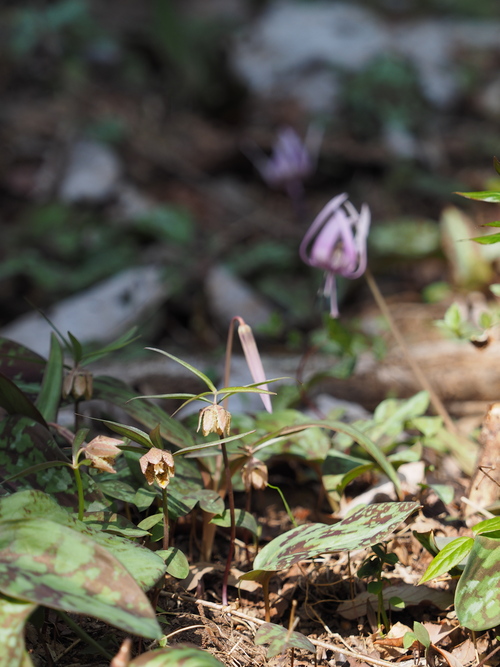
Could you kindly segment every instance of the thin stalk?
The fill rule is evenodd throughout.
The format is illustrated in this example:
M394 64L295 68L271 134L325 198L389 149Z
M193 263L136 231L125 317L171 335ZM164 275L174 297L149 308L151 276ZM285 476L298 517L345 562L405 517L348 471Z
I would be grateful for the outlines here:
M368 285L377 304L386 320L412 371L422 388L429 393L430 399L436 413L442 417L444 423L450 432L457 433L457 429L443 403L429 382L427 378L413 358L407 345L388 308L385 300L380 291L370 270L367 268L364 274Z
M76 623L64 612L60 610L56 610L58 614L67 625L69 627L74 631L76 635L90 646L94 648L104 657L108 660L112 660L114 656L109 653L96 641L90 636Z
M234 553L234 547L236 536L235 507L234 502L234 496L231 478L231 473L229 464L229 460L225 443L221 443L222 456L224 464L226 484L229 505L230 519L230 542L228 555L223 577L222 590L222 603L224 606L228 604L227 587L228 589L228 579Z
M163 544L163 549L165 550L169 548L169 523L168 500L168 495L167 488L162 488L162 501L163 521L164 525Z
M268 482L267 487L276 490L279 494L284 505L286 511L290 520L295 528L299 527L285 498L283 493L279 487L271 485Z
M77 490L78 500L78 518L81 522L83 520L85 507L84 502L84 496L82 480L80 471L78 466L73 467L73 468Z

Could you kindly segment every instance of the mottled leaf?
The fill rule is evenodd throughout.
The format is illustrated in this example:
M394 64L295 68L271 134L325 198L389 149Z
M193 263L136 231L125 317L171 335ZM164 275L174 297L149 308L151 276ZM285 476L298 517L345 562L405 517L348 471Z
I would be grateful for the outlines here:
M153 610L147 598L131 575L109 551L90 538L72 529L46 519L37 518L1 522L0 527L0 590L6 595L68 612L83 614L98 618L127 632L156 639L162 635Z
M471 630L478 631L490 629L500 624L500 540L490 538L484 535L480 535L475 538L473 546L463 573L458 583L455 595L455 610L460 623Z
M186 578L189 573L189 563L186 557L182 551L175 547L170 547L165 550L159 550L154 552L164 560L167 573L176 578L181 580Z
M44 518L73 529L92 539L113 554L132 575L140 586L145 590L151 588L160 578L164 574L165 568L162 559L153 552L134 542L92 527L84 522L80 521L57 504L50 496L38 491L31 490L16 493L0 500L0 521Z
M42 415L26 394L13 382L6 376L0 372L0 406L10 415L19 415L32 419L37 422L46 427L48 427Z
M467 557L473 547L474 539L470 537L459 537L443 547L443 549L436 555L427 568L419 583L423 583L448 572L459 564L463 559Z
M0 596L0 665L3 667L33 667L33 664L25 648L24 631L25 622L37 605L33 603L10 599Z
M45 359L31 350L18 343L5 338L0 338L0 371L30 396L38 394L39 387L42 380L44 368L46 363Z
M258 645L269 644L266 656L269 659L279 654L285 653L289 648L295 648L307 651L316 654L316 648L306 636L299 632L293 631L291 632L283 627L270 623L264 623L258 629L255 636L255 643Z
M224 667L224 665L208 652L190 646L186 646L149 651L134 659L129 663L128 667Z
M84 513L83 522L89 527L95 530L102 530L109 533L130 538L143 537L147 535L147 530L142 530L126 518L115 513L109 512L102 511L98 512Z
M302 560L313 558L323 553L364 548L388 539L395 528L421 506L416 502L393 502L376 504L361 508L335 525L331 526L317 523L300 526L289 531L274 539L261 550L255 559L253 565L255 570L277 571L288 567Z
M129 386L117 379L105 376L94 377L94 392L93 397L105 400L121 408L138 422L149 429L153 429L159 424L162 437L169 442L179 447L185 447L195 444L191 434L182 424L171 417L157 405L145 399L137 398L136 394Z

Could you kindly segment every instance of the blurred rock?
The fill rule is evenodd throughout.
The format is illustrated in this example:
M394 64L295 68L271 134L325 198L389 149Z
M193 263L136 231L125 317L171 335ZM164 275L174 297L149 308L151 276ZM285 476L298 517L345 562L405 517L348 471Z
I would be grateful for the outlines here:
M331 111L338 89L337 80L332 68L349 71L359 71L375 57L391 53L407 58L415 67L420 77L423 93L431 103L440 108L452 104L460 93L460 64L454 62L455 54L465 49L478 50L500 50L500 22L440 19L404 20L388 23L371 10L343 2L292 3L285 0L279 0L270 4L255 23L241 32L234 42L232 60L235 70L254 93L271 98L291 98L300 102L305 109ZM310 80L321 82L320 86L308 86Z
M61 302L48 311L46 315L57 329L65 336L69 330L81 343L95 342L104 344L115 339L135 324L139 324L142 317L159 306L168 297L168 288L161 279L161 272L159 268L149 266L130 269L114 276L89 289ZM0 335L15 341L44 356L48 355L50 347L50 335L53 330L47 321L37 312L24 315L0 330Z
M483 90L479 97L478 102L480 109L487 115L493 118L497 118L500 117L500 77L497 77Z
M260 326L268 323L273 312L269 304L252 290L246 283L222 266L216 266L211 269L206 278L205 287L211 313L221 326L227 327L234 316L241 316L254 330Z
M80 202L95 204L104 202L114 195L121 175L121 164L116 154L110 147L94 141L82 140L74 144L69 153L67 165L59 190L59 196L62 201L69 204Z

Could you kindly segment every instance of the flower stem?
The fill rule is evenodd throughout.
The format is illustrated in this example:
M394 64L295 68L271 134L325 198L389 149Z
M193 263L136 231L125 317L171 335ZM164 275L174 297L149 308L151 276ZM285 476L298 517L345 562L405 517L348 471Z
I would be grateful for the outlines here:
M167 488L162 488L162 501L163 521L164 525L163 544L163 549L166 550L169 548L169 523L168 500L168 495Z
M380 291L370 270L367 268L364 274L368 285L376 302L387 322L393 335L401 349L414 375L421 386L425 390L429 393L430 399L436 413L441 416L445 425L451 433L456 433L457 429L443 403L429 382L427 378L413 358L409 349L387 306L386 302Z
M78 497L78 518L81 522L83 520L84 512L84 496L82 480L80 471L78 466L73 467Z
M221 443L222 457L223 457L226 485L229 505L230 519L230 542L228 555L223 577L222 590L222 603L225 607L228 603L227 591L229 574L234 553L234 547L236 536L235 509L234 500L234 496L231 478L231 473L229 464L229 460L225 443Z

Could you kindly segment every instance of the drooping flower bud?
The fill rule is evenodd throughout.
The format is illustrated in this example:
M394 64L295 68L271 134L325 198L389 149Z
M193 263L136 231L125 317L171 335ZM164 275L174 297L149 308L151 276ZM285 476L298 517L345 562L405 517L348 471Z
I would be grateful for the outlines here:
M215 433L223 437L229 436L230 432L231 414L224 408L217 404L210 405L200 410L197 431L201 430L204 437L211 433Z
M248 492L251 488L258 490L262 490L267 487L268 479L268 469L265 463L253 456L243 467L242 472L242 477L246 491Z
M91 466L105 472L116 473L116 470L112 467L117 456L121 454L122 450L117 446L123 444L122 440L102 435L97 436L86 445L82 449L86 458L91 461Z
M139 461L141 469L149 485L151 485L156 481L161 488L165 489L168 485L171 477L173 477L175 472L175 466L173 457L170 451L152 447L146 454L141 457Z
M266 378L262 362L251 327L242 321L238 327L238 333L246 361L253 379L255 383L261 383L262 389L268 391L268 386L265 382ZM269 394L260 394L264 406L269 413L272 413L272 406Z
M64 378L62 390L62 396L65 400L68 396L72 396L76 401L84 399L89 401L92 397L93 391L93 377L90 371L75 367Z

